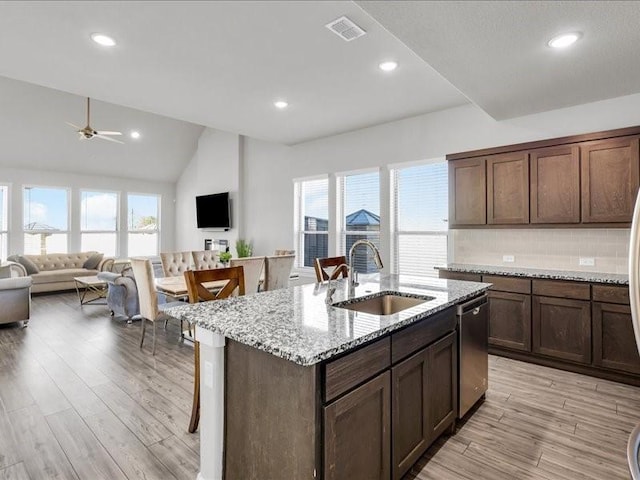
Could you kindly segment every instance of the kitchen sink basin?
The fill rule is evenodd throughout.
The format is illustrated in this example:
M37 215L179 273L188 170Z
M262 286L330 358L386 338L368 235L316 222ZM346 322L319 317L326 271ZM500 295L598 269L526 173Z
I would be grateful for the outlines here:
M435 297L426 296L418 297L410 296L394 293L384 293L374 297L364 298L357 298L344 302L333 304L334 307L346 309L376 315L391 315L424 303L434 299Z

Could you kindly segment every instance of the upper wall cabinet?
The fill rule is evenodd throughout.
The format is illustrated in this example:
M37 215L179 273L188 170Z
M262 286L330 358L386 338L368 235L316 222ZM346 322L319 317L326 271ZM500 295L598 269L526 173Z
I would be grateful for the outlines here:
M631 222L635 200L639 184L639 144L638 137L632 136L585 143L581 145L582 203L582 223L600 223Z
M486 175L484 158L476 158L474 159L466 159L449 162L449 226L480 225L486 224Z
M580 151L578 145L567 145L533 150L530 153L530 222L533 224L580 223Z
M515 152L506 154L492 155L486 158L487 180L487 224L529 224L529 175L528 156L526 152Z

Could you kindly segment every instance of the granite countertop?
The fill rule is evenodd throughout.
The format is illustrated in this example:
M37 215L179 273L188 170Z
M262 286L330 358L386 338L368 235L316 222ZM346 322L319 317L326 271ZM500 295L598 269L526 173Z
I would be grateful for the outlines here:
M236 341L304 366L309 366L325 360L429 316L448 307L480 294L489 288L491 284L429 278L392 275L362 276L353 297L375 296L379 292L401 292L409 296L430 296L434 299L395 314L382 316L353 311L325 304L327 284L311 284L227 299L175 307L165 310L170 316L187 321ZM340 280L332 283L337 287L333 297L333 303L349 300L347 280Z
M579 281L623 285L629 285L628 275L608 273L591 272L583 271L569 271L545 269L538 269L519 267L511 267L452 263L435 269L457 272L485 274L528 277L535 278Z

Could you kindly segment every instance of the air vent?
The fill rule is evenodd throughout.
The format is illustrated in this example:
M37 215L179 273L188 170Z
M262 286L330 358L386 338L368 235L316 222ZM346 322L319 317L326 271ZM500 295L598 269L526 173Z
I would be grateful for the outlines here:
M325 25L327 28L344 40L348 42L358 38L366 34L364 30L348 18L343 16Z

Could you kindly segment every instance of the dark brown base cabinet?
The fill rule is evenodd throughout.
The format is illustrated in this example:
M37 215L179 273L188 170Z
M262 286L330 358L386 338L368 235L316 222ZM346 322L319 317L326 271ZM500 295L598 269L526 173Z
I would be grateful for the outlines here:
M636 347L629 303L628 287L608 284L591 284L586 282L537 279L496 275L482 275L482 281L493 284L488 293L490 304L490 314L489 353L630 384L640 386L640 356ZM440 277L474 281L478 278L478 273L452 272L441 270Z
M374 480L388 480L390 475L390 451L391 439L390 416L390 373L386 372L371 380L324 408L325 480L334 480L362 478Z
M404 475L438 437L454 424L456 415L457 395L457 350L456 333L453 332L429 347L424 349L392 368L392 381L393 403L392 411L393 449L392 461L393 467L393 480L399 480Z
M504 347L527 352L531 352L531 296L525 294L496 291L489 291L488 295L490 307L489 324L489 345Z
M591 364L591 321L590 302L588 301L559 298L533 296L533 320L532 324L533 336L533 352L544 355L575 362L587 364Z
M594 302L592 307L593 323L593 364L599 366L633 373L640 374L640 357L636 346L631 317L631 308L627 305Z

